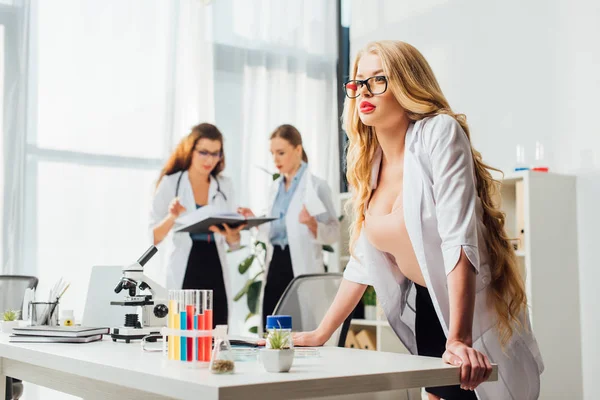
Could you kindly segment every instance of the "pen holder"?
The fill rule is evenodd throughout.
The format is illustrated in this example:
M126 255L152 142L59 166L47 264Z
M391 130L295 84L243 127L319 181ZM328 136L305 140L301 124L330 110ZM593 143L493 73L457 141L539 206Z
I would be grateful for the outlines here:
M59 301L53 302L29 302L28 311L29 309L29 324L32 326L45 325L54 326L58 326L59 305Z

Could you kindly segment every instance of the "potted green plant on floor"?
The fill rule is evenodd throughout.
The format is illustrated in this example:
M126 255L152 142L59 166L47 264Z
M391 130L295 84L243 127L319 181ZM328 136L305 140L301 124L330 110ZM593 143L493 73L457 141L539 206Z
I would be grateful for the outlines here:
M0 323L0 332L7 333L12 333L12 329L18 326L18 322L17 320L20 312L15 310L6 310L3 314Z
M366 320L376 320L376 294L374 289L372 286L368 286L364 293L362 297L362 302L364 306L364 314Z
M288 372L293 364L294 354L294 350L291 344L291 332L288 330L274 328L269 332L269 336L267 338L267 347L260 350L260 357L266 371L271 372Z

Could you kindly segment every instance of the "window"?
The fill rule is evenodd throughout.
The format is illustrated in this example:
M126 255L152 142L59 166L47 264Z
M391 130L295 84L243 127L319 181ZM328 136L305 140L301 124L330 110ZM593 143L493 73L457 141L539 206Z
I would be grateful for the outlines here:
M5 64L6 60L5 53L5 26L0 23L0 154L4 154L4 148L3 144L4 138L4 109L5 87ZM0 187L4 192L4 163L0 161ZM3 243L4 230L0 228L0 243ZM3 246L0 245L0 260L4 260L3 253ZM0 196L0 210L4 210L3 201L3 196Z
M343 112L343 107L345 95L342 86L349 78L350 62L350 32L351 10L351 0L338 0L338 53L339 57L338 66L338 114L341 116ZM343 129L342 123L340 117L339 122L340 141L339 139L340 159L340 192L348 192L346 176L346 160L347 136Z
M31 41L30 84L30 120L35 122L28 130L27 143L24 270L40 278L39 296L45 296L52 285L62 276L72 283L61 304L61 309L74 309L76 319L81 318L90 270L93 265L122 265L134 262L151 243L147 233L148 213L153 185L170 144L167 140L167 116L169 93L169 46L167 34L172 13L168 2L140 0L130 1L76 2L61 0L50 2L33 2Z
M17 22L17 15L11 2L0 1L0 156L0 187L3 191L0 197L0 220L2 224L6 223L5 219L6 181L5 173L11 173L6 168L4 160L5 150L5 135L9 134L7 125L10 121L9 117L13 111L7 108L14 104L10 101L9 94L14 88L13 82L16 69L16 59L15 55L17 39L15 33ZM5 252L6 240L10 240L4 229L0 229L0 268L4 267L6 253Z

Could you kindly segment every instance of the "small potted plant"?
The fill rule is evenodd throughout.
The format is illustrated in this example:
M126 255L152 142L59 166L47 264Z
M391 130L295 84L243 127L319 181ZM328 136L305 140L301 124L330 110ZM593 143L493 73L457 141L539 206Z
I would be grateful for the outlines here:
M376 316L376 294L374 289L372 286L368 286L364 293L362 297L362 302L364 306L364 314L366 320L373 320L377 319Z
M266 371L271 372L288 372L292 365L294 358L294 350L291 344L291 331L284 329L278 329L274 328L269 333L267 339L268 343L268 347L260 350L260 357Z
M7 333L11 334L13 328L18 326L17 318L18 318L20 312L15 310L7 310L3 313L2 320L0 323L0 332Z

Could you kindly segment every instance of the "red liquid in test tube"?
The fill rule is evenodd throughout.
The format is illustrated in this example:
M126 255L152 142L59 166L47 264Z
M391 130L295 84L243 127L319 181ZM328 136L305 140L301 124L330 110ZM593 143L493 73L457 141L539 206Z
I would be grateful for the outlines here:
M203 290L204 298L204 322L205 328L203 329L209 330L213 329L213 290ZM203 360L206 361L211 361L212 339L212 335L209 336L203 338L204 357Z
M186 305L187 323L187 330L194 330L194 323L193 321L195 313L195 309L194 305L190 305ZM194 338L188 336L187 341L187 362L195 361L194 352L194 348L193 344Z

